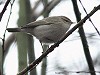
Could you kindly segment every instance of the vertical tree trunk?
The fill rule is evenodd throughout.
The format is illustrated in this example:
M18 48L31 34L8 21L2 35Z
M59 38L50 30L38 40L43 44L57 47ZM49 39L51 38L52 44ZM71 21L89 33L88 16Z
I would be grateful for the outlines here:
M32 36L28 35L25 33L19 33L15 36L17 37L18 51L19 66L19 71L20 71L26 67L28 63L27 58L27 54L28 56L29 60L28 58L29 62L30 63L35 60L34 48L34 44L32 43L34 43L33 38ZM19 11L19 15L18 26L26 25L29 21L30 23L31 13L31 8L30 1L28 0L19 0L19 9L20 7ZM32 74L37 75L36 73L36 69L32 70L30 73L30 75L34 75Z
M79 26L79 32L83 46L84 52L86 59L87 62L89 67L89 72L90 70L91 75L96 75L95 72L95 70L93 64L92 58L90 54L87 42L86 38L83 27L82 25L80 28ZM72 0L73 5L76 17L78 23L81 19L81 16L78 8L77 1L78 0ZM91 73L91 71L92 71L92 72Z

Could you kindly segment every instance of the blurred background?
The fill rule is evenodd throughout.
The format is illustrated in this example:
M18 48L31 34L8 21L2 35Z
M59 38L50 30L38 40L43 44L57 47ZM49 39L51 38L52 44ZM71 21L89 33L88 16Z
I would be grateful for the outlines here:
M13 33L5 32L6 28L12 28L25 25L30 22L33 21L42 19L46 17L53 16L65 16L71 19L76 24L73 24L70 28L70 29L77 24L77 22L83 18L87 15L84 10L82 6L83 3L83 5L87 12L88 13L93 10L94 7L99 5L100 4L100 0L11 0L1 20L0 25L0 59L1 75L2 75L2 66L3 64L3 69L4 75L15 75L22 70L27 66L41 55L43 51L40 42L36 38L24 33ZM88 71L92 68L89 67L89 63L85 53L85 51L87 51L85 47L84 49L84 41L82 41L82 36L81 37L80 29L77 29L65 40L52 52L45 58L43 59L41 63L34 68L31 72L26 73L26 75L93 75ZM100 46L100 35L99 35L94 27L94 25L96 27L99 32L100 32L100 11L97 11L91 18L93 24L88 20L85 22L82 29L84 34L81 35L86 35L83 38L85 38L87 42L85 43L87 46L90 53L90 55L92 58L93 64L90 63L90 65L92 65L96 72L96 75L100 75L100 59L99 61L100 54L100 50L99 52ZM7 0L0 0L0 11L2 11ZM77 8L78 5L78 12L74 13ZM4 39L4 43L3 43L2 39ZM77 15L75 15L79 13L81 14ZM10 20L9 18L10 15Z

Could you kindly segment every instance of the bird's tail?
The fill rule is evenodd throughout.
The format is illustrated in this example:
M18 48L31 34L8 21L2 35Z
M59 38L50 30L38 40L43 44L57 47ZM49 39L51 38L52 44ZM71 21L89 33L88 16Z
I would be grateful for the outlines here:
M21 29L19 28L7 28L6 30L9 32L21 32Z

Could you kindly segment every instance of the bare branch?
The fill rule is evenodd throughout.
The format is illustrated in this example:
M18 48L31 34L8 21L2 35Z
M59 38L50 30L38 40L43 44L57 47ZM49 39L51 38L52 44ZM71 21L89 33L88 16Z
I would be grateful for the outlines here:
M15 34L11 34L7 39L6 41L5 39L4 48L4 60L6 56L9 51L9 48L15 39Z
M41 12L41 13L37 15L35 15L35 17L38 17L41 16L42 14L44 14L44 13L50 13L50 12L56 5L59 4L61 0L53 0L47 4ZM32 15L36 14L33 12ZM34 18L34 16L32 18ZM33 10L32 11L33 11Z
M83 26L79 27L79 32L78 30L80 37L83 47L84 54L88 65L90 71L94 71L93 73L91 72L91 75L96 75L95 72L95 71L94 67L92 58L88 47L89 47L87 41L84 30ZM78 23L81 19L81 17L79 9L77 4L77 0L72 0L74 10L76 17Z
M47 3L47 7L46 5L43 10L39 16L45 13L50 13L50 11L62 0L55 0L51 1L48 5Z
M33 9L31 10L34 12L38 6L41 1L42 0L38 0L35 4Z
M4 13L5 12L7 7L10 2L10 0L7 0L3 9L1 13L0 14L0 22L2 18Z
M100 37L100 32L99 31L94 24L91 19L90 17L89 20L97 32ZM86 10L81 1L81 0L78 1L81 3L81 4L86 14L88 14Z

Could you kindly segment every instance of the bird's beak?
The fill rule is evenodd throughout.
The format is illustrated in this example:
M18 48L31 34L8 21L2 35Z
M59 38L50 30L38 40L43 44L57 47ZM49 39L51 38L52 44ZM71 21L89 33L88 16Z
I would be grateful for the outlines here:
M72 22L72 24L75 24L77 22Z

